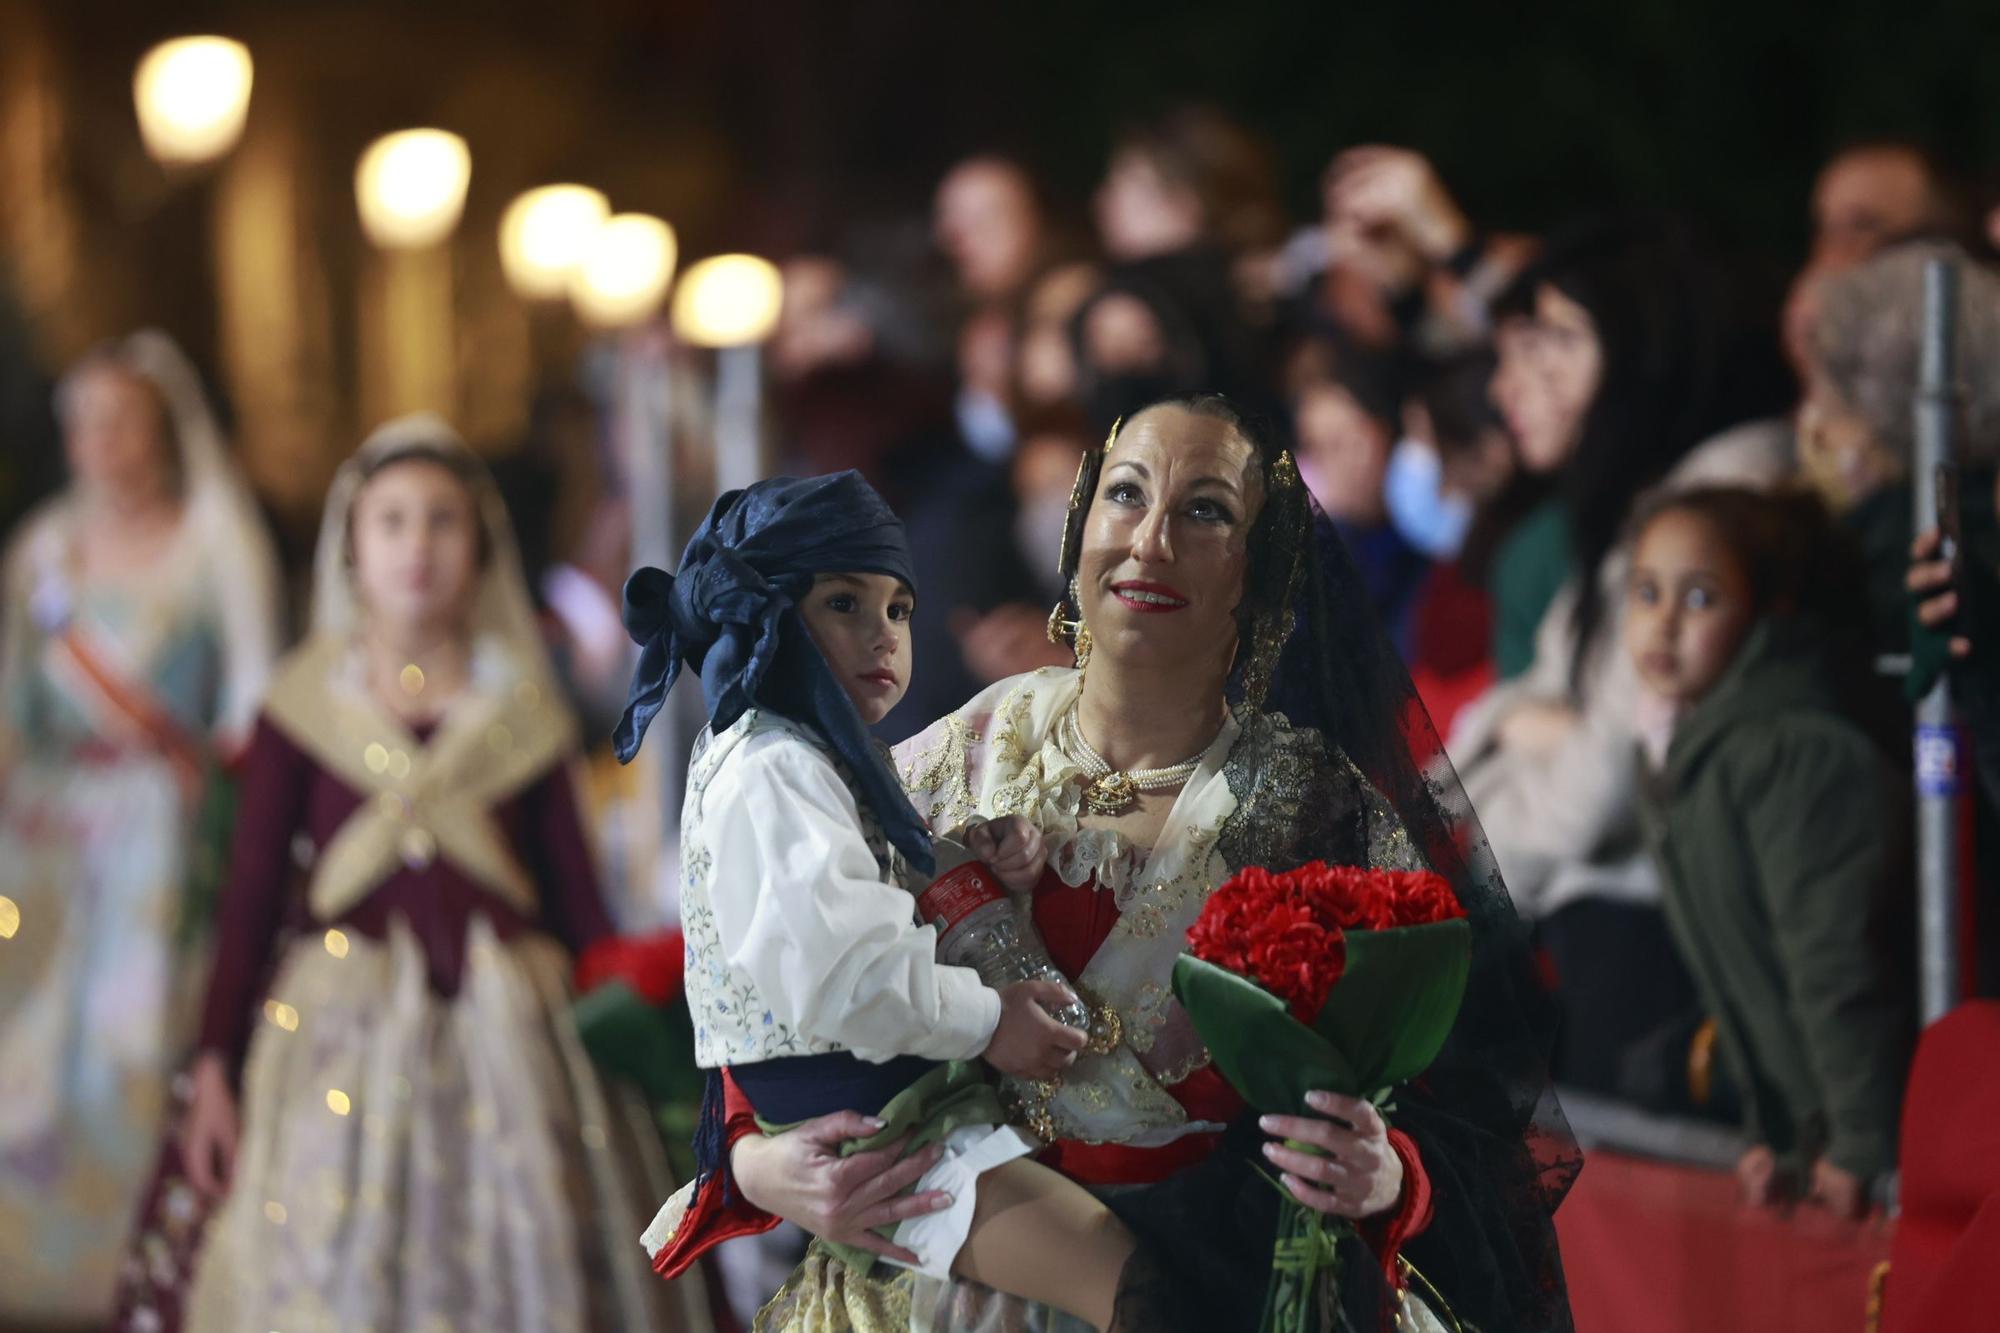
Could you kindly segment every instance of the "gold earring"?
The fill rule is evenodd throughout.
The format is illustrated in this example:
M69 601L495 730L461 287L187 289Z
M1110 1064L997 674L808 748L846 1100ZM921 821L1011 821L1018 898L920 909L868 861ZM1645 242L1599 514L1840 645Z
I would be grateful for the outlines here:
M1065 603L1060 599L1052 607L1047 623L1046 635L1049 643L1059 645L1067 643L1075 624L1064 618Z
M1076 623L1072 640L1076 668L1080 671L1086 668L1092 652L1092 639L1088 623L1080 619Z

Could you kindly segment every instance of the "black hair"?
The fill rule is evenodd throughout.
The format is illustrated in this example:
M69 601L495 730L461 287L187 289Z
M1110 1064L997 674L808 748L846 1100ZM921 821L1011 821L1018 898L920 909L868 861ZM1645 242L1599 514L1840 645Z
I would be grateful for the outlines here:
M1430 418L1435 444L1441 456L1465 455L1477 449L1484 433L1495 430L1506 439L1506 422L1491 400L1490 385L1498 361L1490 347L1460 353L1439 361L1419 363L1413 368L1413 398L1423 405ZM1542 505L1553 491L1551 479L1515 466L1498 492L1480 501L1456 559L1462 576L1475 584L1486 584L1503 543L1516 524Z
M1572 561L1579 591L1572 621L1576 644L1569 677L1576 689L1606 608L1596 573L1624 530L1635 500L1700 443L1722 428L1785 410L1794 391L1779 354L1774 321L1750 316L1740 288L1704 251L1689 228L1671 217L1634 216L1592 220L1561 231L1495 304L1500 316L1532 313L1539 291L1549 287L1583 307L1592 320L1601 356L1602 374L1557 485L1568 511Z
M1490 349L1478 349L1417 367L1413 396L1422 405L1431 421L1435 444L1442 455L1464 454L1477 448L1488 431L1505 431L1505 421L1491 400L1489 386L1496 367L1496 357Z
M1843 549L1826 508L1814 494L1802 491L1765 492L1736 487L1714 486L1667 493L1642 506L1630 528L1634 543L1658 519L1670 513L1690 514L1705 521L1736 562L1750 588L1754 613L1760 616L1799 614L1838 624L1853 596L1852 585L1828 562Z

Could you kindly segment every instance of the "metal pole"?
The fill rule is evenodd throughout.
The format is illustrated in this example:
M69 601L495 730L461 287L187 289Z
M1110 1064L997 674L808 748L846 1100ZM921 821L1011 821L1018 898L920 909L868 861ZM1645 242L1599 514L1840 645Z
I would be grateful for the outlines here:
M718 493L744 488L758 480L761 474L761 349L755 344L719 348L716 361L716 476Z
M1919 941L1922 1014L1926 1025L1951 1011L1960 995L1958 956L1958 813L1960 790L1960 739L1954 722L1948 677L1942 675L1916 708L1914 737L1919 905ZM1913 472L1913 530L1919 534L1939 528L1939 499L1954 458L1953 436L1958 395L1955 336L1959 271L1951 261L1935 258L1926 263L1919 391L1915 411L1915 452Z
M676 558L674 516L675 486L671 346L663 329L644 327L623 332L615 343L617 375L613 423L624 473L630 521L629 565L674 569ZM678 858L675 845L686 757L692 735L673 699L656 719L634 765L638 793L622 814L622 836L614 840L624 855L623 884L628 904L642 909L639 917L626 925L651 925L676 911Z

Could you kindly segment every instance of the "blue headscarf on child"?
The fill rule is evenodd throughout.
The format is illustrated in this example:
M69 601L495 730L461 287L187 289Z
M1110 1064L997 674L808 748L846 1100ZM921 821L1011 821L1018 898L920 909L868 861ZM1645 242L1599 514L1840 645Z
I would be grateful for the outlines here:
M624 624L641 651L624 714L612 738L620 761L629 762L685 663L699 673L712 729L719 734L751 706L761 706L815 728L845 763L890 841L922 872L935 866L930 837L881 749L873 743L851 701L808 636L795 607L818 573L863 572L890 575L916 590L912 561L902 523L858 471L810 479L774 478L720 497L683 552L678 576L648 566L633 573L624 588Z

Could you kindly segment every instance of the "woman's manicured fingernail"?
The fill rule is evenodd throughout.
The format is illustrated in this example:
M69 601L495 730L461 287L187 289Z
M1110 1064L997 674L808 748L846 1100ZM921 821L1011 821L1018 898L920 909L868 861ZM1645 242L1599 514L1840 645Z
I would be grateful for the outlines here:
M870 1116L864 1118L864 1123L873 1130L878 1131L886 1127L887 1122L881 1118Z
M1330 1108L1334 1102L1333 1095L1324 1091L1312 1091L1307 1093L1306 1099L1308 1104L1316 1109L1325 1110Z
M1268 1158L1276 1160L1277 1152L1277 1145L1268 1142L1262 1145L1262 1152Z
M1278 1127L1276 1117L1269 1115L1259 1117L1259 1127L1268 1132L1277 1132Z

